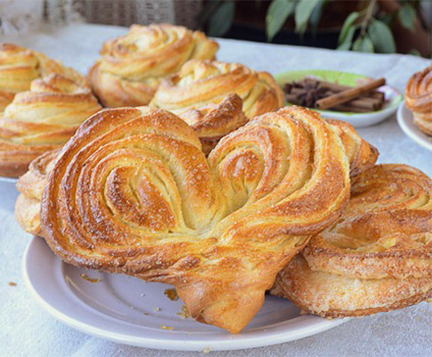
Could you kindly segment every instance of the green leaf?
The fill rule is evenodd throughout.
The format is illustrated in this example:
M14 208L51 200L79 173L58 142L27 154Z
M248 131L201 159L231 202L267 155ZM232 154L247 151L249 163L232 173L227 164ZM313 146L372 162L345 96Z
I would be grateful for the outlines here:
M296 5L295 14L296 32L303 33L305 32L307 25L309 19L311 15L313 10L318 3L322 1L323 0L299 0L297 7Z
M412 49L407 53L414 56L416 56L421 57L421 53L416 49Z
M383 22L387 25L389 26L391 25L394 18L394 15L392 14L382 14L381 16L380 14L379 20Z
M221 0L211 0L207 2L206 2L197 19L197 20L201 26L202 25L206 23L207 21L218 7Z
M208 33L211 36L221 36L225 34L230 28L232 24L234 18L235 8L234 2L230 1L222 2L218 7L214 13L210 18L209 22Z
M386 24L381 21L377 20L373 20L368 28L368 34L371 40L376 51L382 53L395 53L396 51L395 41L394 40L393 35L390 29Z
M352 26L347 30L347 34L345 36L344 42L340 44L337 48L337 50L348 50L351 48L352 42L356 28L356 26Z
M359 18L359 12L353 12L347 17L344 23L341 31L339 36L338 43L340 44L344 43L348 34L350 30L353 26L354 22Z
M399 9L398 14L398 18L400 22L405 28L410 30L413 31L415 27L416 12L412 5L408 4L405 4Z
M286 20L294 11L296 0L273 0L267 12L266 19L266 27L267 37L270 42L276 34L280 31Z
M311 25L312 31L314 34L315 36L320 20L321 20L322 10L327 0L320 1L317 5L313 10L309 21Z
M359 38L355 41L353 45L353 49L354 51L363 52L374 52L374 46L370 38L366 35L364 36Z

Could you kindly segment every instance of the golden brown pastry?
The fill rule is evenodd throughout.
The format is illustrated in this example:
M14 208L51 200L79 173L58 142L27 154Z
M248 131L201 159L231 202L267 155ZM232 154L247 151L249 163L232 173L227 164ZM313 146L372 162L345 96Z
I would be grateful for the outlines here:
M432 65L421 71L414 74L409 80L406 87L405 94L406 105L413 112L414 118L414 123L425 133L432 136Z
M432 297L432 180L418 170L405 165L387 165L374 166L352 180L351 199L340 220L332 227L313 237L301 255L291 262L279 275L272 293L290 299L306 311L323 316L331 317L346 316L357 316L404 307Z
M30 162L43 153L52 150L61 146L70 138L81 123L91 115L101 109L97 101L88 88L60 75L51 74L41 79L37 79L32 82L30 91L18 93L14 98L13 102L7 106L0 120L0 176L17 177L25 173Z
M53 166L58 149L40 156L32 162L27 173L18 179L17 188L21 194L17 201L15 213L18 221L24 230L35 235L42 235L40 228L40 202L43 190L47 183L47 177ZM326 120L327 123L331 123L333 128L341 138L343 144L350 163L350 171L351 175L359 173L373 166L377 160L378 150L359 137L354 128L346 122L334 120ZM202 148L204 151L204 143Z
M115 39L105 42L100 52L102 58L90 69L89 78L92 88L104 106L112 107L145 105L149 103L161 79L176 72L188 59L213 59L218 49L218 44L205 36L202 32L189 30L185 27L166 24L153 24L149 26L132 25L128 33Z
M202 60L191 60L184 64L178 72L162 81L150 105L173 112L196 129L204 145L209 141L215 143L223 136L246 123L247 118L252 118L259 115L276 110L282 106L284 102L283 92L269 73L265 72L256 72L241 64ZM242 104L233 103L229 109L228 104L233 102L232 98L234 93L242 100ZM207 127L204 134L200 130L203 126ZM239 104L244 113L238 111ZM226 120L227 114L232 120Z
M47 185L48 173L52 170L59 150L54 150L45 153L33 160L29 166L28 170L24 175L20 177L17 183L17 189L20 193L15 204L15 216L18 222L25 231L34 235L40 235L42 234L40 226L40 207L43 191Z
M337 132L342 141L350 161L350 175L354 176L374 166L378 158L379 154L378 150L360 137L352 125L346 122L332 119L325 119Z
M16 93L26 91L30 89L31 82L35 79L43 77L53 73L60 74L82 85L85 85L85 78L71 68L64 66L58 62L51 59L41 53L12 44L8 43L0 43L0 113L4 110L9 103L11 103Z
M398 279L389 277L382 279L365 279L353 278L321 271L313 271L307 263L303 255L299 254L292 259L285 269L280 272L270 294L286 298L291 301L303 311L328 318L363 316L403 308L432 298L432 279L428 277Z
M309 238L336 220L349 197L349 160L336 130L316 113L300 107L291 107L257 117L246 125L224 137L206 159L198 136L184 121L166 111L141 107L103 110L86 121L61 151L50 173L42 201L41 217L43 234L51 249L66 262L83 267L132 275L145 280L173 284L193 317L200 321L224 328L233 333L239 332L252 319L263 303L265 291L271 287L278 271L306 244Z
M18 221L24 230L35 235L42 235L40 228L40 202L43 190L47 183L47 176L54 164L58 150L41 155L30 164L28 172L19 178L17 185L17 189L21 193L17 201L15 212ZM350 163L350 171L351 175L359 173L373 166L378 158L378 150L359 137L354 128L346 122L334 120L325 120L332 124L332 128L337 132L341 139ZM204 143L202 148L204 151Z

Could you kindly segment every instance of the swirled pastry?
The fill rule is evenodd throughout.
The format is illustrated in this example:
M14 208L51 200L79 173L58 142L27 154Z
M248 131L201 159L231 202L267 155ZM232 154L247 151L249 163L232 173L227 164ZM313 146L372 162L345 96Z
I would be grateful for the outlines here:
M428 277L398 279L394 278L374 279L366 279L352 278L323 271L313 271L307 263L303 255L299 254L292 259L287 266L280 272L272 289L271 294L289 299L303 311L328 318L363 316L403 308L432 298L432 279Z
M256 72L243 65L236 63L226 63L217 61L199 60L191 60L184 64L178 72L162 81L150 105L173 112L194 128L203 126L207 128L205 136L198 131L198 135L205 141L209 139L215 142L223 136L244 124L247 119L276 110L284 104L283 92L270 74L265 72ZM245 115L238 112L238 104L231 105L231 113L227 111L227 102L233 102L229 99L234 92L243 101L241 107ZM232 120L226 121L227 114L231 115ZM211 116L207 114L211 111Z
M60 74L82 85L85 85L85 78L71 68L64 66L58 62L51 59L41 53L24 48L13 44L5 43L0 43L0 113L4 110L9 103L11 103L16 93L26 91L30 89L31 82L35 79L43 77L53 73Z
M345 148L345 151L350 161L350 175L354 176L374 166L378 158L379 154L378 150L359 136L353 126L346 122L332 119L325 120L336 130Z
M100 52L102 57L90 70L89 77L92 88L100 100L105 106L112 107L145 105L149 103L161 79L176 72L188 59L213 59L218 49L218 44L205 36L202 32L189 30L184 27L165 24L153 24L149 26L132 25L127 34L112 40L105 42Z
M30 162L43 153L57 148L65 143L73 134L79 125L86 119L101 108L88 88L60 75L51 74L41 79L37 79L32 82L30 91L18 93L14 98L13 102L7 106L0 121L0 176L17 177L26 171Z
M313 237L301 255L280 273L272 292L277 295L287 297L307 311L324 316L357 316L404 307L432 297L432 180L418 170L405 165L378 165L355 177L352 182L351 199L341 219L333 226Z
M414 118L414 123L425 133L432 136L432 65L421 71L414 74L409 80L406 87L405 94L406 105L413 112Z
M277 273L307 242L310 237L334 222L349 196L349 160L336 130L316 113L303 108L291 107L257 117L241 128L224 137L206 159L198 136L184 121L166 111L141 107L102 110L84 123L61 151L50 173L42 201L41 215L43 235L53 251L68 263L84 267L128 274L147 280L173 284L193 317L201 321L224 328L233 333L239 332L253 317L263 303L265 291L271 287Z
M57 155L57 150L42 155L36 159L30 164L28 172L19 178L17 185L17 189L21 193L17 201L15 213L18 221L24 230L35 235L42 235L40 228L40 202L43 190L47 183L47 177L53 166ZM351 175L357 174L373 166L378 158L378 151L359 136L351 125L343 121L331 120L326 120L338 134L341 139L350 164L350 169ZM193 129L197 132L196 128Z

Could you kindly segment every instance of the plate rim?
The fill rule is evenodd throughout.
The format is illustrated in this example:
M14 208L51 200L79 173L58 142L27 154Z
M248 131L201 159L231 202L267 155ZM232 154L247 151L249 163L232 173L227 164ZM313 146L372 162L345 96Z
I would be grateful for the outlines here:
M408 123L409 120L412 120L412 118L406 118L405 112L410 113L409 115L412 117L412 112L406 107L405 100L400 103L397 112L397 121L399 126L406 136L407 136L417 144L429 150L432 150L432 137L430 139L416 127L411 128L411 127Z
M163 350L186 351L201 351L210 347L210 351L220 351L246 349L262 347L293 341L317 334L347 322L350 318L335 319L330 320L309 315L299 316L289 320L295 320L307 322L308 319L313 318L318 322L306 327L298 327L294 330L289 331L278 331L270 336L266 335L262 336L249 336L240 334L234 335L227 334L227 338L222 340L185 340L180 337L167 339L160 337L133 336L128 334L111 331L107 328L98 327L79 320L66 312L61 310L57 307L53 306L40 295L38 288L33 285L31 275L31 268L29 271L29 258L33 249L37 249L38 240L42 240L49 252L53 254L50 250L44 239L40 237L33 236L27 245L23 255L22 266L23 279L26 286L30 291L32 296L42 308L43 307L52 317L68 326L87 334L118 343L141 347ZM166 333L168 331L161 330L160 334ZM53 259L61 259L57 257Z
M14 178L10 177L0 176L0 184L5 183L9 183L7 184L11 183L16 184L18 180L18 178Z

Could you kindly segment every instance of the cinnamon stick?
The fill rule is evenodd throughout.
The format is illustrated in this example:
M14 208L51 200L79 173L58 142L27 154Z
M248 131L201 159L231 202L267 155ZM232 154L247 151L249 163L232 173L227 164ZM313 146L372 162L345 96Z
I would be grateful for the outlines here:
M382 107L383 102L378 99L374 98L361 97L354 99L344 104L345 106L350 107L354 107L366 109L369 111L375 111L381 109Z
M350 101L353 99L365 94L385 84L385 78L380 78L356 87L348 89L330 96L319 100L316 103L317 108L322 109L326 109L331 108Z
M371 110L364 108L357 107L345 105L339 105L339 106L332 108L332 110L345 112L358 113L366 113L371 111Z
M334 92L340 92L348 89L352 89L353 87L325 81L320 81L321 85L324 87L329 89ZM378 91L372 91L363 95L374 98L384 101L385 97L385 93Z
M377 99L369 98L364 98L367 100L361 99L354 100L343 105L340 105L330 109L335 110L349 112L354 112L361 113L373 111L380 109L381 108L376 106L376 102L372 101ZM302 103L298 96L294 94L289 94L285 96L289 103L298 105L302 105Z

